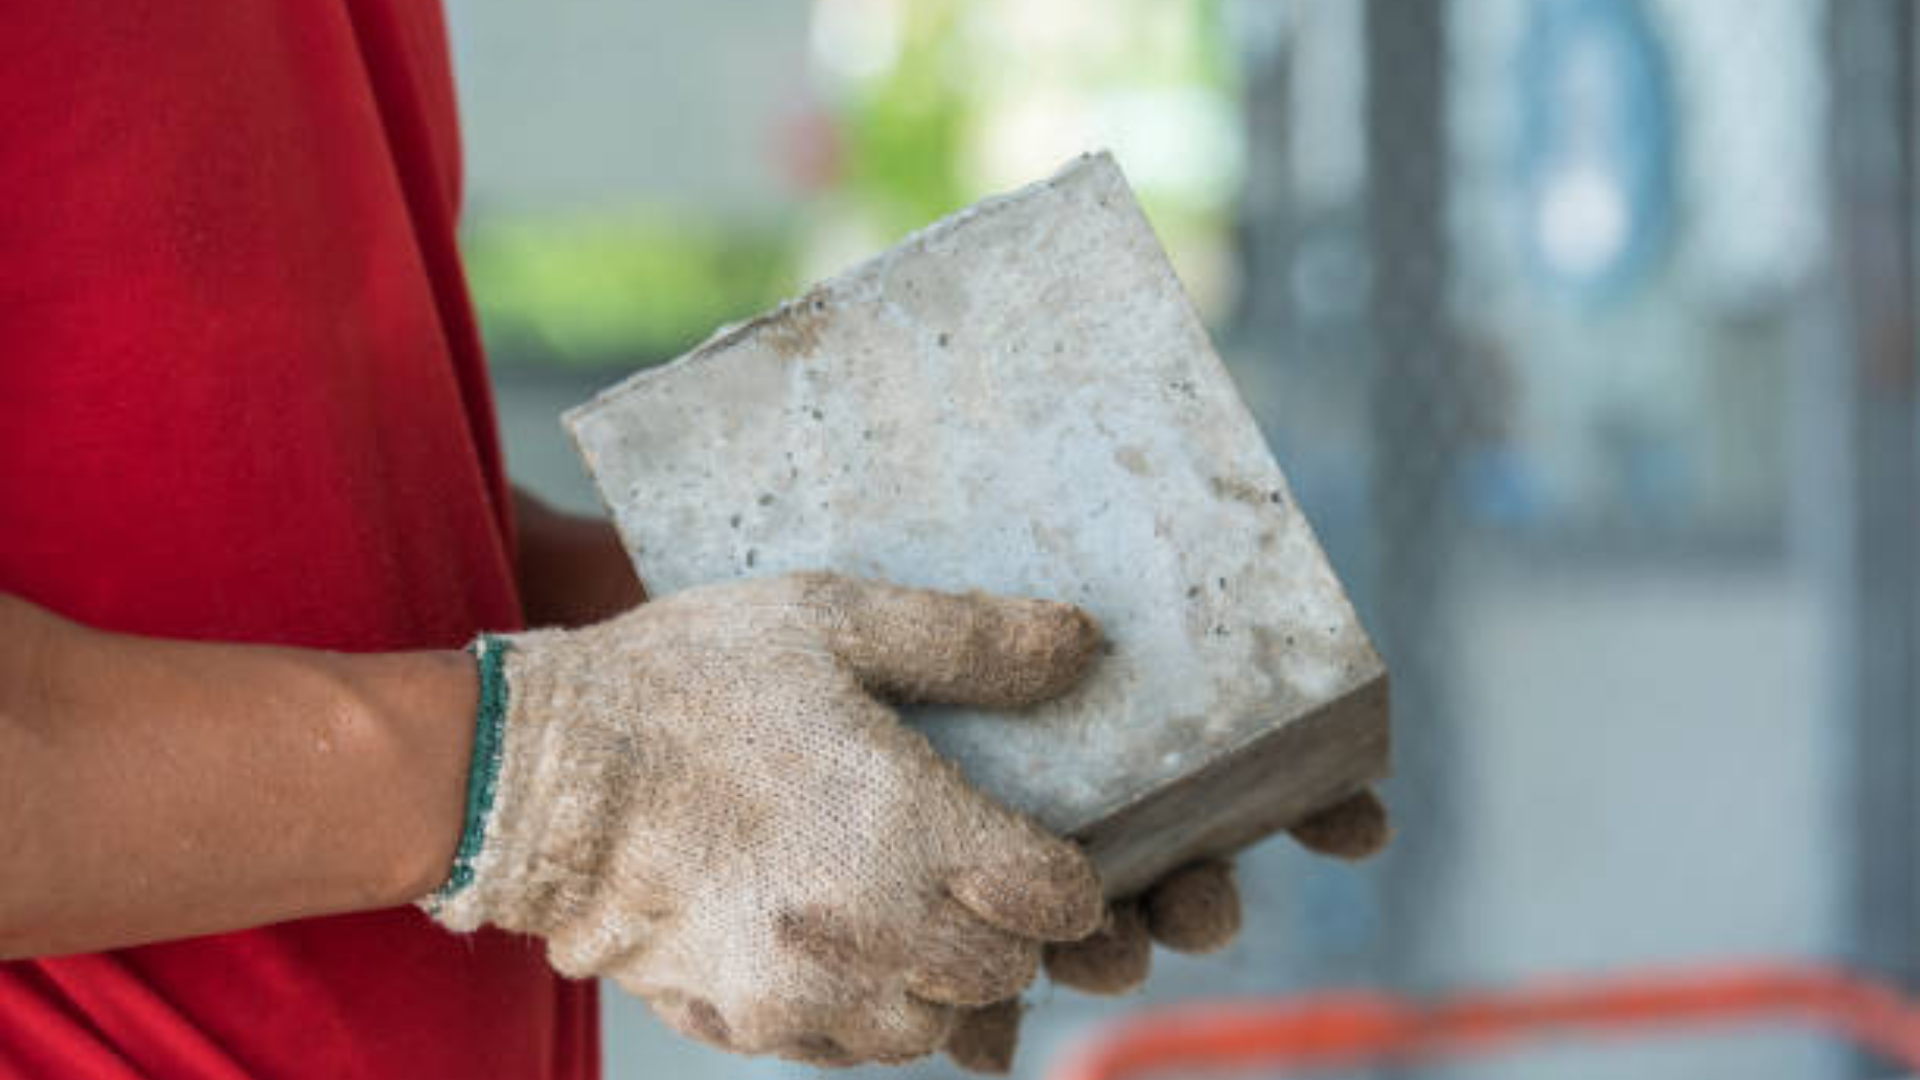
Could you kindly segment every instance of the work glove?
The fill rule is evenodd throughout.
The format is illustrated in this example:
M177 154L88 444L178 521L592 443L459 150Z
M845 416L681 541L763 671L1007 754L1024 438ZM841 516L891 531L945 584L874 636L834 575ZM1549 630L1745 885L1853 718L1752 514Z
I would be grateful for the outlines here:
M1137 897L1112 903L1098 931L1077 941L1049 944L1045 950L1045 969L1052 982L1094 994L1117 995L1137 989L1147 979L1154 942L1181 953L1197 954L1217 951L1233 941L1241 926L1241 907L1230 861L1205 859L1172 872ZM1386 808L1376 794L1367 789L1297 823L1288 831L1311 852L1358 861L1379 852L1392 837ZM1023 1005L1017 997L960 1013L943 1049L953 1061L973 1071L996 1074L1009 1072L1016 1049Z
M1098 928L1106 912L1095 871L1080 850L978 792L880 699L1015 709L1059 695L1080 677L1101 645L1097 626L1075 606L1044 601L920 591L822 573L693 588L586 629L482 638L476 645L483 695L467 826L449 883L421 904L444 926L464 932L487 924L544 938L552 967L571 977L605 976L642 998L676 1030L723 1049L830 1065L906 1061L940 1047L959 1008L1012 998L1036 976L1045 943L1078 940Z

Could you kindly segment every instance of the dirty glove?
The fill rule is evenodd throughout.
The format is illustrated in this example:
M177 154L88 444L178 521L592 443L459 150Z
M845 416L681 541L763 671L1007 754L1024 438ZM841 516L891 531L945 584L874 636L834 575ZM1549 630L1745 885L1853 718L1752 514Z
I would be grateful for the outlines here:
M1146 981L1154 942L1179 952L1196 954L1216 951L1232 941L1241 926L1241 905L1230 862L1208 859L1171 872L1138 897L1113 903L1099 931L1078 941L1048 945L1044 965L1052 982L1094 994L1117 995L1136 989ZM1288 831L1302 846L1317 853L1350 860L1364 859L1380 851L1392 837L1387 810L1371 790L1358 793L1296 824ZM944 1048L949 1058L978 1073L1005 1073L1010 1069L1017 1042L1023 1004L1016 998L961 1012Z
M910 1060L942 1045L958 1007L1014 997L1036 975L1044 942L1076 940L1097 928L1105 910L1095 872L1079 850L982 795L876 697L1013 709L1055 696L1077 680L1099 647L1098 628L1076 607L1044 601L935 593L815 573L691 589L590 628L481 639L482 717L468 824L451 881L422 906L455 931L488 924L545 938L551 964L569 977L606 976L645 1000L675 1029L721 1048L832 1065Z

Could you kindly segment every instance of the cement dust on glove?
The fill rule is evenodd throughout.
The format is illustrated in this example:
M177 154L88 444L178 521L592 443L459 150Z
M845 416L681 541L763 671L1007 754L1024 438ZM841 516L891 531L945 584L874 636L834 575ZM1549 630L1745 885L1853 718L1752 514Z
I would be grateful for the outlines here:
M1079 850L977 792L881 699L1016 709L1057 695L1078 681L1100 647L1099 629L1079 608L1045 601L921 591L829 574L802 574L689 589L586 630L534 632L476 642L482 669L483 714L468 826L451 882L422 906L455 931L490 925L545 938L553 967L572 977L605 976L644 999L678 1031L724 1049L832 1065L912 1060L944 1044L959 1008L1007 1000L1034 979L1045 943L1080 940L1098 927L1105 911L1097 874Z

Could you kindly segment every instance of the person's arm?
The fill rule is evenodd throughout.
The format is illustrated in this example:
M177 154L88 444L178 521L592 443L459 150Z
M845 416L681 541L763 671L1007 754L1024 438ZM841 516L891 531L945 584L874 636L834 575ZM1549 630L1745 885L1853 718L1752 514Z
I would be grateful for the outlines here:
M603 518L579 516L558 511L521 489L514 488L513 497L518 536L518 557L515 569L526 623L532 627L579 627L599 622L632 608L647 599L645 589L632 568L614 527Z
M86 951L406 903L444 881L460 836L477 694L474 661L458 652L348 655L297 649L178 642L111 634L83 627L18 598L0 594L0 942L0 960Z
M477 689L473 660L457 651L359 655L254 646L189 643L106 633L73 623L17 597L0 594L0 867L0 959L89 951L324 914L389 907L415 900L444 882L461 831ZM582 626L626 610L646 597L607 521L563 514L516 490L520 543L516 571L529 625Z

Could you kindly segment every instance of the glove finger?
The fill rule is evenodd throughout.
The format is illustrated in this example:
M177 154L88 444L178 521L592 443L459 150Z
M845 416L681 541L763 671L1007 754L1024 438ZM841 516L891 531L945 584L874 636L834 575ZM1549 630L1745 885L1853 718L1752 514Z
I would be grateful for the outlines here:
M699 997L669 994L655 996L647 1000L653 1012L670 1027L682 1035L718 1049L738 1052L742 1048L735 1044L733 1031L718 1008L710 1001Z
M1306 848L1317 853L1349 860L1360 860L1376 854L1390 842L1393 831L1386 805L1372 789L1366 789L1311 816L1288 829L1292 836Z
M900 1064L926 1056L944 1045L953 1027L957 1010L942 1004L922 1000L900 991L846 1016L826 1042L854 1060L891 1064ZM822 1043L817 1037L803 1042Z
M980 593L955 594L828 574L806 574L795 579L801 609L815 613L831 649L873 693L898 701L933 702L999 708L1023 707L1058 696L1079 680L1098 652L1102 639L1097 624L1082 610L1069 604Z
M806 1033L795 1036L789 1040L774 1047L771 1052L782 1059L819 1067L843 1068L861 1064L863 1060L832 1036L820 1033Z
M948 1005L979 1006L1016 996L1034 980L1040 964L1040 944L986 924L957 902L944 900L937 904L927 923L924 935L916 942L903 978L909 991L917 997Z
M984 797L975 796L981 819L965 830L973 856L969 865L948 878L949 893L984 922L1016 935L1039 941L1072 941L1085 937L1100 926L1106 907L1097 873L1084 853L1074 844L1053 836L1020 815L985 804Z
M1005 1075L1010 1071L1017 1044L1024 1005L1016 998L977 1008L960 1010L943 1047L945 1054L956 1064L970 1071L993 1075Z
M1231 864L1223 860L1206 860L1184 866L1165 877L1148 891L1143 902L1146 927L1154 940L1176 951L1195 954L1216 951L1236 938L1242 923L1241 903Z
M868 1062L899 1064L928 1055L943 1046L954 1024L955 1008L920 999L899 988L862 993L849 998L844 983L828 978L793 987L790 995L736 1007L733 1022L711 1001L671 990L644 995L655 1012L674 1030L704 1043L738 1053L765 1054L822 1066L847 1066ZM622 979L623 988L635 989Z
M1124 901L1113 905L1105 926L1080 941L1047 945L1045 956L1046 971L1053 982L1092 994L1117 995L1132 991L1145 983L1151 964L1152 943L1149 935L1146 914L1137 901Z

